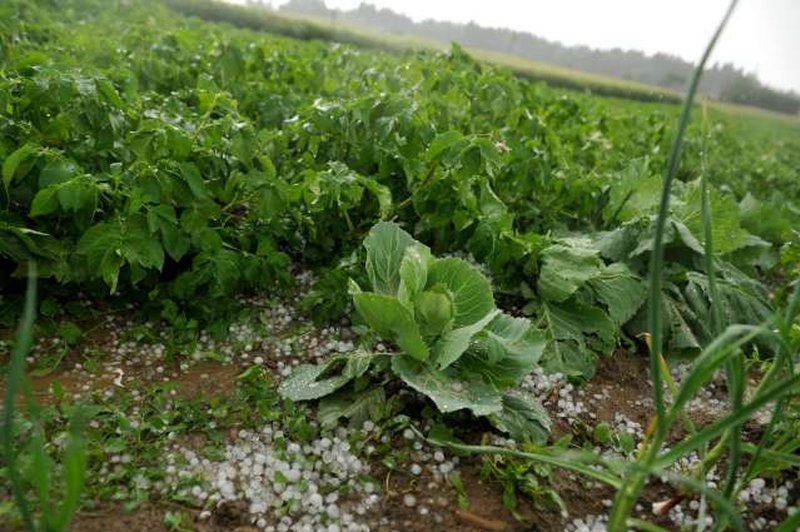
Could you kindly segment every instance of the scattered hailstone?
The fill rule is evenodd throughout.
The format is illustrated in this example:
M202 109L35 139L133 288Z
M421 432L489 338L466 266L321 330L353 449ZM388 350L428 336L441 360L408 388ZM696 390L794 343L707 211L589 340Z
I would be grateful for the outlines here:
M569 532L606 532L607 528L607 516L601 515L587 515L586 517L574 519L566 525L566 530Z

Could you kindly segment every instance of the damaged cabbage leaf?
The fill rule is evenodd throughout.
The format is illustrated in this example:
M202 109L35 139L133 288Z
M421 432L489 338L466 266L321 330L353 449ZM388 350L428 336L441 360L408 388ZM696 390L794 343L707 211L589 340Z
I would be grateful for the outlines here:
M467 409L477 416L495 415L489 418L500 430L511 431L520 436L522 430L530 430L537 441L550 424L540 410L518 398L502 395L528 375L542 357L547 339L528 319L508 316L496 308L490 281L472 264L457 258L434 259L427 247L419 243L394 223L382 222L373 227L363 244L367 250L366 267L372 290L368 292L351 279L349 289L357 313L372 332L399 349L390 355L391 362L385 369L410 387L430 398L442 413ZM361 389L354 397L362 398L352 405L347 405L348 392L340 391L353 379L364 374L367 369L350 368L350 361L343 365L335 360L319 366L300 366L279 388L285 397L296 400L315 399L337 392L336 399L325 400L325 422L333 422L341 417L362 419L369 411L367 398L373 397Z

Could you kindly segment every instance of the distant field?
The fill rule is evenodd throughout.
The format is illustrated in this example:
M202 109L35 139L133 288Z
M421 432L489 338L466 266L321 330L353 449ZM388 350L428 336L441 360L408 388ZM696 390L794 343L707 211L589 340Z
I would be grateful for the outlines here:
M255 8L228 4L211 0L165 0L170 7L186 14L195 15L207 20L227 22L237 26L272 32L297 38L332 40L391 51L422 50L441 50L449 47L449 43L412 37L405 37L376 32L363 28L339 24L333 25L328 21L312 17L298 16L289 16ZM468 48L469 53L486 62L509 68L522 78L544 81L552 85L578 90L588 90L597 94L623 97L642 101L679 102L681 95L661 88L606 76L591 74L568 68L541 63L518 57Z
M165 0L169 6L183 13L198 16L203 19L227 22L237 26L304 39L315 39L330 40L389 51L428 50L442 50L449 48L449 43L412 37L406 37L376 32L365 28L333 23L324 19L294 15L290 16L261 9L224 3L212 0ZM663 88L612 77L583 72L575 69L542 63L515 56L466 47L468 52L482 61L508 68L522 78L537 81L543 81L553 86L580 91L588 91L594 94L649 102L680 103L681 94ZM776 119L791 125L800 125L800 118L753 107L715 101L711 101L710 106L730 114Z

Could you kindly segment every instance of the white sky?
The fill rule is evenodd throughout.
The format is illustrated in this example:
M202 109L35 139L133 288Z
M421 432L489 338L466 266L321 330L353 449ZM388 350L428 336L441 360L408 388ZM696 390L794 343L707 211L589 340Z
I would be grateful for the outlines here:
M483 26L502 27L529 32L541 37L571 45L586 45L596 48L619 48L640 50L647 53L664 52L674 54L692 62L697 61L728 4L728 0L451 0L366 0L374 5L405 14L415 20L431 19L465 23L471 21ZM758 75L761 80L772 86L800 91L800 0L741 0L712 57L712 62L730 62ZM356 8L362 0L325 0L327 6L342 9ZM286 0L272 0L273 5L281 5Z

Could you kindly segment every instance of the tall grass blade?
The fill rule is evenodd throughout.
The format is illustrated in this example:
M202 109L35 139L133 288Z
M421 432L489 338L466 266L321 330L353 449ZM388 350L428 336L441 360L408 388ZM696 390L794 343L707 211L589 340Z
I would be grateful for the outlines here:
M3 428L2 435L4 456L15 503L19 511L25 528L30 531L36 530L32 514L25 496L25 491L20 472L16 463L16 452L14 444L14 419L16 395L20 388L25 377L24 372L25 359L32 345L37 293L37 271L35 262L31 261L28 265L28 276L26 294L22 318L11 355L7 378L6 390L3 407Z
M717 337L724 326L721 305L716 278L712 223L712 214L708 186L708 178L704 162L706 157L704 152L701 176L701 208L704 236L705 266L708 283L712 314L712 333ZM742 353L737 351L726 363L726 372L729 400L733 410L740 408L744 397L744 363ZM724 497L730 497L736 482L737 473L740 461L740 442L741 426L736 425L730 428L732 434L729 440L729 457L727 465L727 473L723 491Z
M84 412L77 406L71 413L68 440L64 459L65 495L57 514L54 529L59 530L65 530L72 517L79 505L81 496L84 486L87 463L86 452L86 443L82 431L84 420Z
M664 261L664 234L669 211L669 205L672 183L678 169L684 136L689 120L693 103L702 73L714 47L732 14L739 0L732 0L725 14L705 50L700 61L695 70L684 102L674 139L671 146L665 171L651 257L649 274L648 323L651 336L650 373L653 385L653 399L656 412L656 424L655 433L646 453L642 459L645 466L650 466L667 432L667 422L659 364L663 346L662 301L662 292ZM617 492L609 521L609 528L612 532L625 530L627 520L646 481L648 474L634 471L625 480L623 487Z
M652 465L656 467L665 467L684 455L701 446L724 432L736 424L744 422L766 404L791 393L795 393L800 385L800 375L796 375L788 379L781 381L770 389L761 393L751 401L722 419L705 427L695 435L675 445L666 453L658 457Z
M693 490L703 495L714 503L716 507L725 518L729 519L734 529L738 531L745 530L741 517L734 504L727 498L714 489L708 487L704 481L682 475L678 475L670 473L662 473L666 480L683 486Z
M741 346L750 342L759 336L774 334L764 325L757 326L745 325L732 325L712 341L695 360L673 401L672 410L676 411L691 399L713 376L716 369L727 361L731 354L738 350Z
M732 0L724 16L712 38L708 44L702 57L694 72L678 123L678 127L669 153L655 230L653 249L650 263L648 319L652 345L650 372L653 383L653 394L656 413L658 417L657 430L663 433L665 429L664 416L665 409L658 364L659 357L662 353L663 337L661 297L664 253L664 234L668 216L672 184L678 169L685 131L688 125L692 107L701 76L709 57L739 0Z
M778 525L774 532L796 532L800 527L800 512L796 512Z

